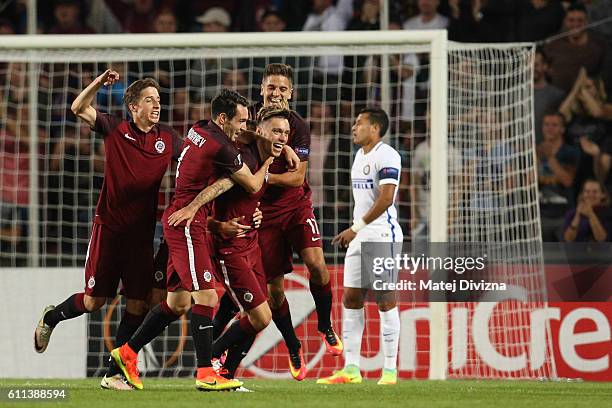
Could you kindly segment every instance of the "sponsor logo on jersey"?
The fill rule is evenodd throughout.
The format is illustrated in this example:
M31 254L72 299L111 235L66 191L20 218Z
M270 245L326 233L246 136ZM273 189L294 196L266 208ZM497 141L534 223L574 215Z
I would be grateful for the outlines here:
M368 175L370 172L370 165L368 164L366 164L363 169L363 173L366 175Z
M163 153L165 150L165 143L161 140L157 140L155 144L155 148L158 153Z
M164 273L163 272L158 270L158 271L155 272L154 277L157 282L158 282L162 281L164 277Z
M211 271L205 270L204 273L203 277L206 282L210 282L212 280L212 276L210 272Z
M127 133L125 133L124 136L126 138L133 141L136 141L136 139L132 137Z
M253 301L253 295L252 293L247 291L247 292L244 293L243 297L245 301L249 303Z
M87 285L89 289L92 289L95 285L95 279L93 276L89 278Z
M236 166L240 166L242 165L242 161L241 154L238 154L235 159L234 162L234 163Z
M192 128L191 128L188 133L187 138L188 139L198 147L202 147L206 141L206 139L198 133Z
M353 178L352 181L352 185L353 189L373 189L374 187L374 180L372 179L360 178Z

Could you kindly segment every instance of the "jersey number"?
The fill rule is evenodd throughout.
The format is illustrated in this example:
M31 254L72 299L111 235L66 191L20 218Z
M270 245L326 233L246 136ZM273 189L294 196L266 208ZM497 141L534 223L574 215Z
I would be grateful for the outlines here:
M316 219L312 218L308 219L306 221L310 226L312 230L313 235L320 235L317 222L316 223Z
M176 172L176 177L178 180L179 174L179 169L183 159L186 153L190 147L192 145L187 145L183 150L180 155L178 159L178 162Z

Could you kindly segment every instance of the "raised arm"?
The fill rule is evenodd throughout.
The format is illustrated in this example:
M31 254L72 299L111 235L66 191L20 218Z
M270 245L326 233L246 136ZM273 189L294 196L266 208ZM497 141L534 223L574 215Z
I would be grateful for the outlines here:
M96 118L96 110L91 105L92 102L98 90L103 86L112 86L119 78L119 73L110 69L108 69L99 76L88 86L81 92L73 102L71 106L71 110L75 115L83 120L92 128L95 126Z

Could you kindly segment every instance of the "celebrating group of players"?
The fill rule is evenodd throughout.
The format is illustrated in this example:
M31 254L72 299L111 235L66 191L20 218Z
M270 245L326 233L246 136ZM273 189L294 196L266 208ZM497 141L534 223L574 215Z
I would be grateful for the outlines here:
M168 325L191 309L191 329L197 360L196 389L212 391L246 388L233 375L259 333L273 320L288 346L290 373L299 381L307 375L300 341L295 334L284 290L284 275L292 271L293 250L299 253L310 273L309 284L318 315L318 330L329 353L338 357L343 351L343 343L331 326L332 290L305 176L310 146L308 126L298 114L287 107L293 91L291 66L271 63L266 67L261 87L262 103L249 108L249 102L234 90L222 89L211 102L212 120L194 123L182 143L172 129L159 123L160 109L159 85L151 77L136 81L125 91L124 102L133 120L122 120L94 109L91 104L98 90L119 80L116 71L107 70L77 96L71 110L94 130L105 136L105 177L95 215L85 266L85 289L56 306L46 306L34 334L35 351L45 352L52 332L59 322L98 310L116 294L120 280L127 305L116 334L116 348L112 350L108 371L102 380L102 388L125 390L144 388L137 367L137 352L165 330ZM370 237L385 241L401 239L401 230L388 210L393 207L401 166L398 153L380 141L389 123L385 113L377 108L360 113L352 132L354 139L370 157L392 154L392 167L381 167L376 163L362 165L372 187L367 199L372 205L356 217L353 226L336 237L336 242L349 247L345 272L344 326L353 327L346 318L360 308L363 316L363 292L359 280L359 241L356 234L371 223ZM153 247L158 192L163 177L172 159L177 160L175 193L161 220L168 251L166 287L155 285ZM381 319L394 309L394 340L385 349L385 370L389 359L393 375L381 383L395 383L399 319L393 298L380 297ZM343 370L319 382L328 383L356 382L354 356ZM392 237L375 226L380 219L391 224ZM360 353L363 317L358 345L350 334L353 356ZM214 281L222 282L226 292L219 302ZM262 258L262 248L269 255Z

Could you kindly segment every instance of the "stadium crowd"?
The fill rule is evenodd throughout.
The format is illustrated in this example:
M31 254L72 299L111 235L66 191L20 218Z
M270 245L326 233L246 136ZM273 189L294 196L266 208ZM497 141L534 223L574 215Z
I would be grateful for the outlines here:
M577 2L546 0L389 0L389 29L404 30L448 29L449 40L465 42L535 42L539 44L534 66L535 125L543 236L545 241L612 241L612 215L607 192L612 190L612 105L607 96L612 90L611 58L612 20L612 0L583 0ZM296 79L297 109L310 123L312 140L309 178L327 249L331 236L348 226L350 190L334 188L349 185L351 108L346 101L359 105L380 97L378 58L329 56L305 61L297 58L203 59L112 64L121 77L111 91L101 90L96 102L102 111L119 113L123 108L121 98L128 84L144 75L154 76L161 85L162 120L183 135L193 122L210 116L210 99L221 86L230 87L257 101L263 67L270 62L283 62L296 66L313 66L312 78ZM47 34L215 32L262 32L380 30L380 1L372 0L52 0L37 3L38 33ZM38 114L40 123L39 168L41 236L46 238L44 251L61 264L82 264L87 245L89 222L101 181L104 153L101 141L90 137L91 129L79 124L68 108L80 90L107 67L102 64L45 64L41 72L38 95ZM0 84L11 84L0 89L2 110L7 118L0 121L0 206L3 220L0 226L0 254L22 254L3 263L26 263L29 176L28 83L25 63L0 63ZM393 95L391 131L403 153L404 174L400 194L400 218L409 237L423 232L420 212L413 204L418 194L411 174L428 172L427 164L418 164L426 146L418 147L426 132L427 60L421 55L391 56ZM27 23L26 0L12 0L0 10L0 34L25 34ZM172 182L170 176L164 186L170 191ZM298 75L310 75L310 70L298 71ZM167 203L162 196L160 209ZM338 226L338 219L348 222Z

